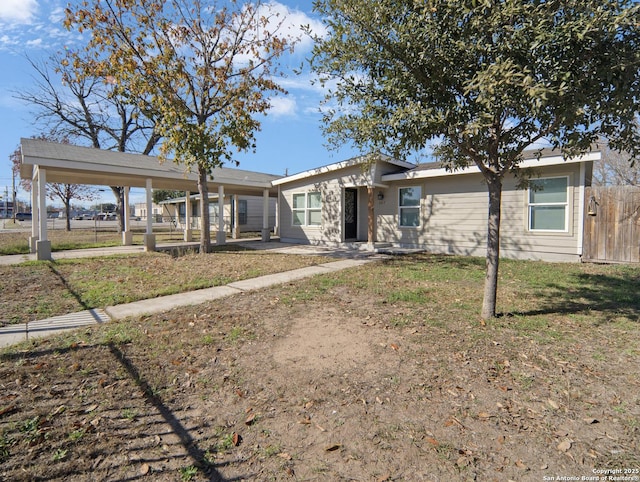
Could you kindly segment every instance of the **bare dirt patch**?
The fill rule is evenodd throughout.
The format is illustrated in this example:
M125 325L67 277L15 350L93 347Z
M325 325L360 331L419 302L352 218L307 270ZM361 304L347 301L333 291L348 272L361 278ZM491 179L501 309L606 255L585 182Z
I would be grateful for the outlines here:
M272 349L274 361L285 370L293 369L325 372L330 371L340 371L356 366L369 363L374 357L371 341L367 339L367 334L359 322L349 319L345 319L334 309L328 308L317 313L312 317L306 315L291 321L290 333L274 344Z
M502 297L509 300L509 314L482 326L475 315L476 305L466 309L460 294L466 290L472 306L479 286L473 261L437 258L416 264L380 263L150 317L111 324L2 354L0 373L0 479L11 480L360 480L364 481L533 480L559 476L572 477L593 476L593 470L635 470L640 468L640 350L637 301L624 299L624 292L637 287L638 271L591 267L571 267L578 276L574 288L557 291L564 265L550 275L554 285L526 273L538 265L507 264L503 272L525 277L505 279ZM410 290L430 293L426 302L400 300ZM597 277L598 289L586 282L588 275ZM615 300L618 311L602 310Z

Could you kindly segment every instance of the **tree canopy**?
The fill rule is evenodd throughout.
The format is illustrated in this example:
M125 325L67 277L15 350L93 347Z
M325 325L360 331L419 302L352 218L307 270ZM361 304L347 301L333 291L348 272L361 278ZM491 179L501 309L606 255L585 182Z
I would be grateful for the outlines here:
M481 171L488 186L487 271L482 317L495 317L499 248L500 204L503 177L509 173L517 174L524 150L543 140L569 157L588 151L600 136L607 138L611 148L634 154L640 149L640 135L637 125L640 78L640 5L630 0L569 0L565 1L519 0L379 0L375 2L360 0L316 0L315 9L324 16L330 34L325 38L318 38L312 61L313 69L326 80L336 81L327 99L332 108L325 110L326 132L335 145L350 141L365 150L388 150L400 158L434 145L437 159L452 169L475 165Z
M65 143L74 143L87 144L95 148L147 154L152 152L159 140L159 136L149 115L128 101L128 97L101 78L91 75L89 66L93 64L93 56L88 60L78 52L73 52L73 62L64 54L58 53L41 62L29 61L34 71L35 86L15 93L17 98L26 102L34 108L36 126L43 128L42 139L63 139ZM125 229L123 214L124 190L122 186L110 186L118 205L119 229ZM60 197L68 197L68 188L60 189ZM84 190L76 186L72 190Z
M157 132L162 136L161 156L171 156L198 172L202 210L201 251L208 252L210 243L209 210L203 206L208 199L207 179L213 169L225 162L233 162L234 151L254 149L254 133L261 126L255 115L266 112L270 105L267 93L283 91L273 79L275 61L294 41L277 32L283 20L265 4L259 1L245 4L235 0L216 1L194 0L88 0L76 8L69 7L66 11L66 26L91 34L86 50L94 53L95 61L85 69L87 74L103 78L147 113L151 111Z

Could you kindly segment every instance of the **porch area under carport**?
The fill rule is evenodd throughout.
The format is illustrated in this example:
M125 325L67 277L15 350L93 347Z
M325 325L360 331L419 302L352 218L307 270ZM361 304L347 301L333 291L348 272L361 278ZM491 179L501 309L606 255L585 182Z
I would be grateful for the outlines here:
M187 199L190 192L198 192L198 175L186 167L169 160L163 162L157 157L62 144L36 139L21 139L22 158L21 177L32 180L32 230L30 240L30 248L40 261L51 259L51 245L47 235L46 186L47 182L124 187L124 229L122 235L122 245L132 244L131 218L129 195L130 188L144 188L146 192L147 213L152 213L152 192L153 188L186 191ZM262 240L269 241L271 231L268 220L269 197L277 197L277 189L271 184L278 176L250 171L222 167L214 169L207 184L210 192L217 192L219 213L223 211L225 196L238 196L242 195L263 196L263 217ZM147 216L144 243L145 250L154 251L156 247L152 216ZM217 244L224 244L227 238L223 223L219 223L215 239ZM191 242L192 233L188 229L184 231L184 243ZM191 217L190 206L187 202L186 215ZM274 231L277 232L279 220L276 216Z

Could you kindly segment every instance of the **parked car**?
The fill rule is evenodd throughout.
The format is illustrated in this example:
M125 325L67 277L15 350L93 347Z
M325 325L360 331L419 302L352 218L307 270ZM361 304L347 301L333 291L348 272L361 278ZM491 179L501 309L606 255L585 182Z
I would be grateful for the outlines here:
M78 214L71 219L75 220L93 220L95 219L95 215L91 213L80 213L82 214Z
M20 212L18 213L16 213L16 220L21 221L27 220L31 220L32 218L32 213L28 213Z

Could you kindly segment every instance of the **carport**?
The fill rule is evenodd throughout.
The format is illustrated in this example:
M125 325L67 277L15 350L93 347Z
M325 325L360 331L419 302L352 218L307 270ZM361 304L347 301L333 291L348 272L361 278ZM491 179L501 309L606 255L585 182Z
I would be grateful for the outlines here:
M187 200L190 192L197 192L197 173L192 173L186 167L168 160L162 163L157 157L62 144L36 139L21 139L22 158L21 177L32 179L32 231L30 239L31 252L37 253L37 259L51 259L51 244L47 237L46 183L82 184L124 187L124 218L123 245L132 243L132 234L130 227L129 190L133 187L146 189L147 214L152 212L152 188L187 191ZM221 167L213 170L208 183L209 192L218 192L218 210L223 213L225 195L233 196L246 195L263 195L263 219L262 240L268 242L270 233L268 222L269 197L277 197L277 188L272 187L272 181L281 177L273 175L237 169ZM152 216L147 216L144 243L147 250L156 250ZM224 223L219 222L216 237L216 244L225 244L226 238ZM184 230L184 241L191 241L191 230ZM187 221L191 218L190 203L186 202ZM279 222L276 217L276 229Z

